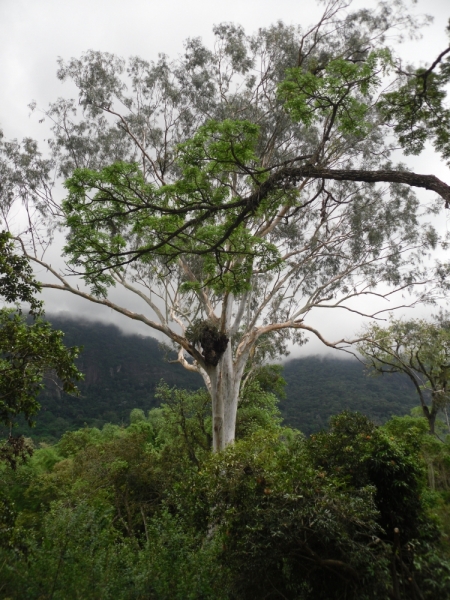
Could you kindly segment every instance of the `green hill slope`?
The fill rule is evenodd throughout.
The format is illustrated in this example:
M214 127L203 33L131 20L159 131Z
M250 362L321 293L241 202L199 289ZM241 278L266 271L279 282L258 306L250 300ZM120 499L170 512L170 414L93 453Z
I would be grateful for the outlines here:
M357 411L367 415L377 424L382 424L392 416L408 414L412 408L418 405L418 399L413 385L407 377L399 374L376 377L369 377L359 361L316 357L310 357L285 362L283 375L287 383L286 390L286 399L281 401L280 408L286 422L307 434L312 433L326 427L329 417L346 409Z
M130 411L134 408L148 410L156 406L155 389L162 378L171 386L195 389L203 385L201 378L177 365L166 362L157 341L152 338L124 334L115 326L94 322L80 321L54 316L48 316L53 325L65 332L65 342L68 346L79 345L85 347L77 364L85 375L85 381L80 383L81 396L76 398L63 394L50 380L40 398L42 407L34 431L24 426L22 432L38 440L53 441L61 436L64 431L89 425L100 427L107 422L128 423ZM404 415L417 404L414 390L408 380L401 376L370 378L365 375L363 367L357 361L312 357L287 361L283 374L287 382L286 398L281 401L280 407L286 423L309 434L326 426L330 416L347 408L365 413L378 423L382 423L394 414Z
M177 364L170 364L166 361L157 341L153 338L134 335L124 335L117 327L96 322L80 321L57 316L47 315L54 327L63 330L65 334L64 341L67 346L83 346L83 350L76 364L86 377L78 386L81 393L79 397L72 397L60 392L58 386L48 379L46 388L39 398L42 408L36 420L36 426L30 433L34 439L53 441L61 436L66 430L79 428L85 425L100 427L106 423L128 423L130 412L134 407L148 410L156 406L157 402L154 395L156 386L163 378L168 384L195 390L203 384L201 378L195 374L187 371ZM30 436L29 428L22 428L23 432Z

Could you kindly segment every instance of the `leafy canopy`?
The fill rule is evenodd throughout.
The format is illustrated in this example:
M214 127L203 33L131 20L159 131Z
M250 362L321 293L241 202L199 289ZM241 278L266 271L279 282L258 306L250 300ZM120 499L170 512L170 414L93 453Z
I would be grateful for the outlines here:
M9 232L3 231L0 234L0 296L8 303L27 302L30 307L30 313L35 314L42 312L42 302L36 298L36 294L41 290L41 286L34 277L32 269L27 258L14 252L14 244L12 236Z
M338 132L361 139L367 136L374 126L370 112L370 106L373 102L373 95L377 92L381 82L381 77L392 64L392 59L388 49L381 49L370 53L360 62L346 60L340 57L321 64L316 61L309 62L306 69L301 66L286 70L286 79L279 86L280 97L284 100L286 109L293 119L309 126L316 122L327 121L328 136L334 125Z
M362 339L358 346L358 350L364 358L369 368L376 373L388 373L403 372L407 374L414 383L419 396L425 417L429 419L431 431L434 432L434 421L438 412L446 407L450 399L448 387L450 380L450 324L448 318L444 313L431 320L417 319L408 320L402 319L391 319L389 327L383 327L375 323L367 327L362 335ZM431 401L430 408L426 405Z
M70 393L76 392L75 382L81 375L74 363L79 353L79 348L66 348L63 343L64 332L52 329L51 325L39 317L31 324L26 323L21 316L13 310L1 309L0 314L0 421L9 426L22 414L30 425L40 408L37 396L44 387L43 375L51 371L62 381L63 391Z
M0 234L0 296L8 303L16 303L16 308L12 309L4 307L0 309L0 422L11 428L20 414L31 425L40 405L36 398L44 386L43 379L45 374L52 372L61 380L65 392L76 393L75 381L82 377L74 362L79 353L79 348L66 348L63 343L64 332L52 329L51 325L43 319L43 303L35 297L42 287L36 280L28 259L16 253L12 236L3 230ZM28 303L32 323L27 322L22 315L22 309L20 303Z
M246 187L267 178L267 173L257 168L258 160L255 150L260 128L246 121L226 120L222 122L211 121L199 128L193 138L179 145L177 149L177 160L180 176L176 182L158 187L146 182L138 164L117 163L98 172L86 169L76 171L65 183L69 193L63 207L71 232L65 250L73 265L84 265L87 271L86 279L98 293L104 293L104 285L114 284L112 277L105 272L109 268L138 259L144 264L160 256L169 267L181 255L203 255L204 282L200 283L185 282L186 290L206 284L218 292L227 290L239 293L249 288L249 280L254 269L269 270L276 268L279 261L279 252L273 244L253 233L244 224L244 216L256 218L275 214L282 202L286 202L286 195L272 194L262 203L246 206L236 187L236 175L244 175L244 181L238 185Z

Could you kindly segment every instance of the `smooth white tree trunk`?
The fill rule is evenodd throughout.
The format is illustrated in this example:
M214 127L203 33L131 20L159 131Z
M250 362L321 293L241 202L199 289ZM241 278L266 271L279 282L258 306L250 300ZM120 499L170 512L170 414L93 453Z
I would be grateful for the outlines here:
M231 346L230 343L227 348L216 367L210 366L205 373L209 379L207 386L211 394L212 404L213 438L213 452L221 451L235 440L236 421L239 398L240 387L243 375L245 364L244 360L233 361Z

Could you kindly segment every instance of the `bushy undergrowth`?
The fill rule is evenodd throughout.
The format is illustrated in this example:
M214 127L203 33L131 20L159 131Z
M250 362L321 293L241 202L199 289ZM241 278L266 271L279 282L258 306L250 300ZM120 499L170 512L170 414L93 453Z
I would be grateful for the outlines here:
M237 442L221 454L210 453L210 418L206 393L160 388L163 405L147 414L133 410L130 427L106 426L101 430L87 428L65 434L55 446L39 448L31 459L15 471L5 465L1 467L0 552L0 597L7 599L53 600L136 599L164 600L337 599L436 598L450 597L450 569L445 531L448 520L448 487L450 468L450 446L428 436L424 418L396 418L380 429L358 414L344 413L334 418L329 430L306 439L300 432L281 427L274 395L264 373L249 386L240 410Z

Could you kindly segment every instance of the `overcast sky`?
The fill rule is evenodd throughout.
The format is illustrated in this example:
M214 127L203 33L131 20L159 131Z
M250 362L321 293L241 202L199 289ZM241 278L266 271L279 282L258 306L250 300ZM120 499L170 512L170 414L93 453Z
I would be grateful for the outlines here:
M45 126L39 125L37 115L31 115L27 106L33 99L43 108L57 98L71 93L56 78L56 59L60 56L66 59L91 49L111 52L125 57L138 55L148 60L154 59L162 52L174 57L182 51L185 38L199 36L207 41L212 39L212 25L225 21L239 23L250 32L279 20L289 24L300 23L305 26L315 21L321 10L312 1L298 0L189 0L168 0L157 2L153 0L0 0L0 125L7 139L29 137L43 140L46 136ZM419 0L413 10L417 13L427 13L435 17L435 22L424 33L424 41L405 43L401 53L415 61L431 61L446 45L445 26L450 16L450 0ZM67 294L49 291L45 295L47 312L68 311L72 314L114 322L123 329L148 335L150 331L102 307L97 307ZM415 170L424 173L432 172L450 184L450 170L430 153L415 159L411 163ZM329 316L329 338L359 327L353 318ZM311 342L301 353L321 352L320 343ZM376 5L372 0L354 2L353 7L370 7ZM414 315L427 313L417 310Z

